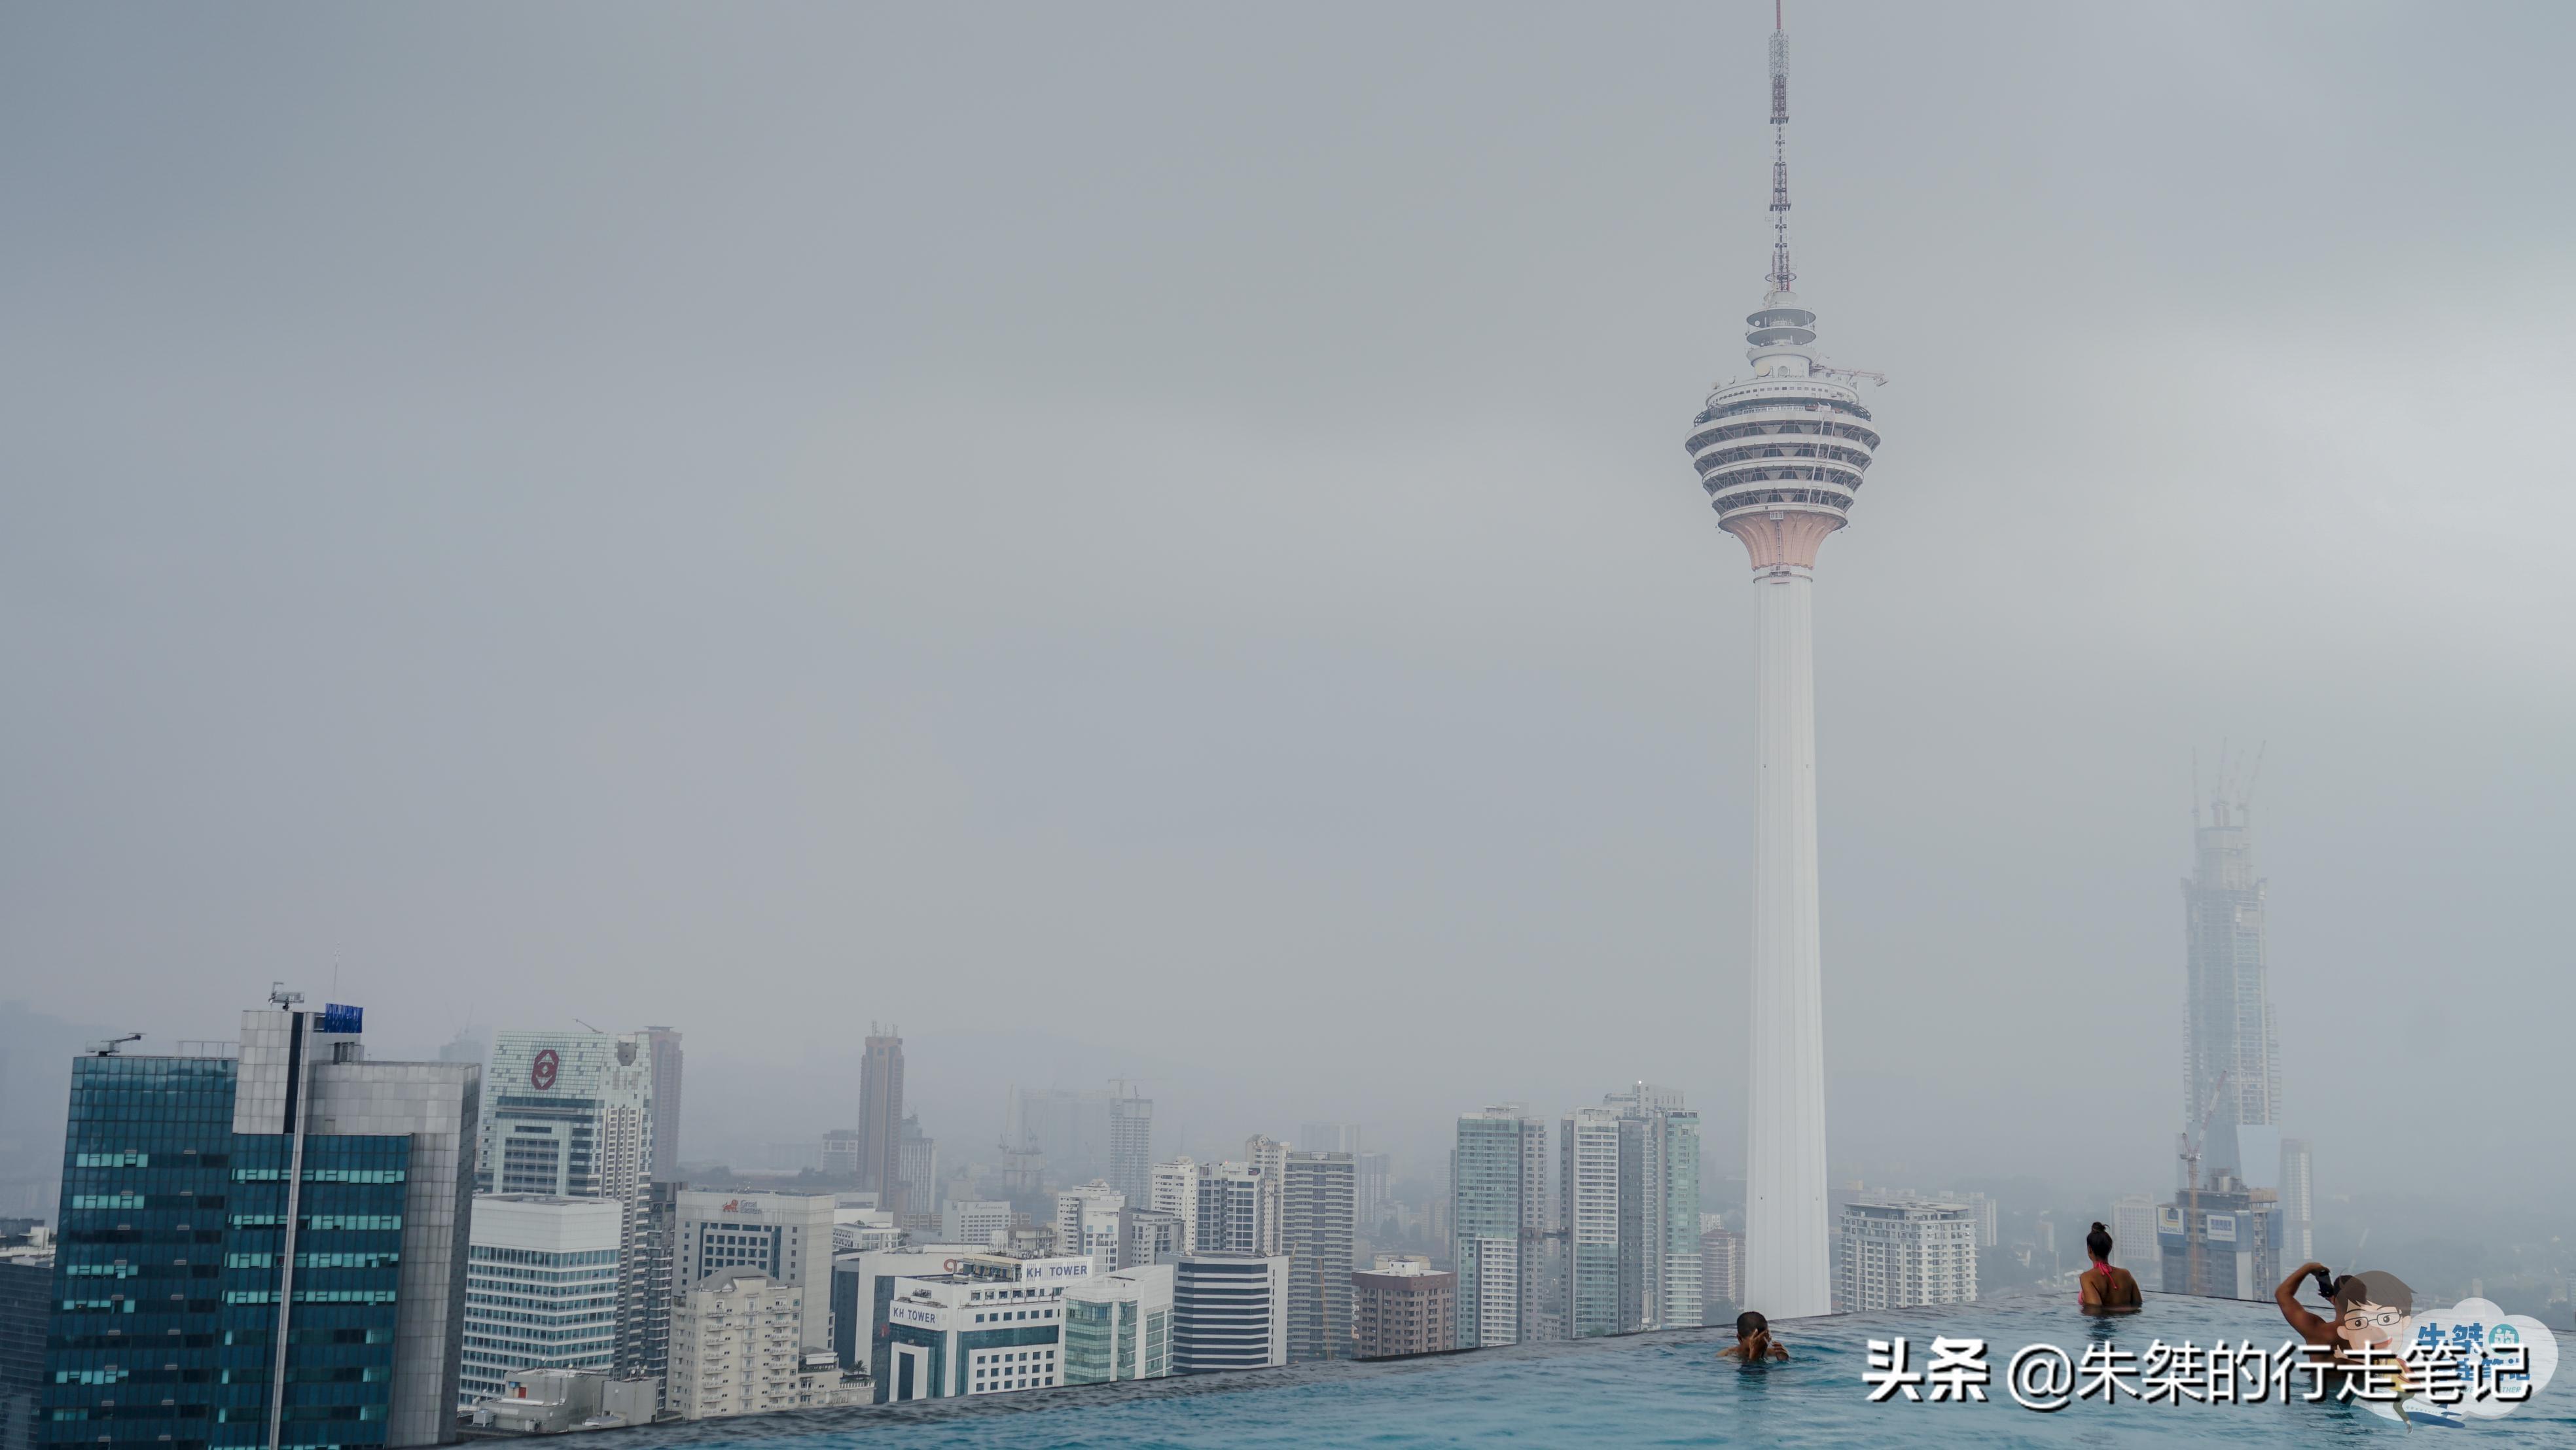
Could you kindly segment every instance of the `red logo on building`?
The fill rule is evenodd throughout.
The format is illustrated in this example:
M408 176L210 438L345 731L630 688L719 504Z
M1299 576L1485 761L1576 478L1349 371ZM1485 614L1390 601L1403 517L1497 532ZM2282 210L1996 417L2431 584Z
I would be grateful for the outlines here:
M549 1090L556 1082L560 1067L560 1058L557 1051L549 1048L540 1051L534 1058L530 1072L530 1083L538 1090Z

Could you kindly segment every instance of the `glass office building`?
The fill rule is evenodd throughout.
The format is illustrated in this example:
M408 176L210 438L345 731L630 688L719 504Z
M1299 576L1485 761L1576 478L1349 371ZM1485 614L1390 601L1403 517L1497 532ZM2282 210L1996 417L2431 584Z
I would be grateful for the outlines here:
M461 1147L471 1139L479 1066L365 1062L353 1018L289 1010L246 1013L242 1056L85 1056L74 1062L40 1433L42 1446L277 1447L282 1450L434 1444L448 1437L455 1399L467 1212Z

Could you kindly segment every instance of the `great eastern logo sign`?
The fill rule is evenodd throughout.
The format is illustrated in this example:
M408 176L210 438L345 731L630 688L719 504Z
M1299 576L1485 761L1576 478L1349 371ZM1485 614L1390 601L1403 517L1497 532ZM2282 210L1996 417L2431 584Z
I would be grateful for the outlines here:
M559 1053L554 1049L548 1048L540 1051L534 1058L530 1071L530 1083L538 1090L549 1090L556 1082L560 1067Z

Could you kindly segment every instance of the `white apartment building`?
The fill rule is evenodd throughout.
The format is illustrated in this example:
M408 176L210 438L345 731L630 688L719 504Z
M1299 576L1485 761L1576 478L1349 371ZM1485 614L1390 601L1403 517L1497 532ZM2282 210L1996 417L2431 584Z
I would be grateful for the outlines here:
M1184 1155L1153 1166L1150 1175L1150 1207L1176 1215L1182 1223L1184 1252L1195 1249L1198 1163Z
M952 1200L942 1210L941 1239L951 1242L974 1243L990 1249L1012 1229L1015 1215L1008 1201Z
M1083 1254L1092 1257L1098 1272L1107 1273L1119 1264L1119 1214L1126 1206L1126 1196L1103 1180L1096 1181L1057 1193L1055 1250L1062 1255Z
M1265 1180L1257 1168L1241 1161L1197 1164L1190 1252L1257 1253L1264 1239L1265 1215L1275 1212L1266 1195ZM1284 1175L1285 1154L1279 1156Z
M727 1269L749 1268L800 1291L801 1350L831 1349L831 1283L835 1204L831 1195L683 1191L678 1194L674 1284L687 1289Z
M1172 1264L1154 1264L1086 1278L1066 1288L1063 1295L1062 1383L1083 1384L1163 1377L1172 1373L1172 1331L1176 1270Z
M468 1411L480 1400L503 1395L510 1376L522 1370L553 1369L611 1373L616 1353L623 1206L613 1200L528 1194L484 1194L473 1198L457 1407Z
M1628 1327L1622 1320L1620 1297L1621 1135L1619 1114L1610 1108L1584 1108L1565 1115L1561 1123L1560 1224L1567 1237L1564 1310L1569 1338L1620 1333Z
M1901 1307L1969 1302L1977 1297L1977 1222L1973 1210L1963 1203L1906 1198L1847 1203L1838 1226L1840 1260L1834 1298L1837 1312L1864 1312Z
M731 1268L699 1281L676 1296L672 1311L666 1400L670 1411L688 1421L796 1408L803 1393L802 1292L751 1268Z
M1285 1253L1285 1213L1286 1161L1291 1146L1263 1135L1255 1135L1246 1142L1246 1160L1259 1179L1259 1209L1254 1243L1243 1246L1268 1256Z

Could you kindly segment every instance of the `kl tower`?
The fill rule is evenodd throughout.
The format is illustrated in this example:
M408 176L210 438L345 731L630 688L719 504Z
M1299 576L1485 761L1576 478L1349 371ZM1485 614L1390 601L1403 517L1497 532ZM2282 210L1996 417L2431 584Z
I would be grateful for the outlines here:
M1723 529L1739 538L1751 557L1756 619L1757 808L1749 1025L1745 1305L1777 1320L1831 1312L1820 960L1812 620L1813 571L1820 545L1845 524L1879 438L1850 381L1879 375L1824 367L1814 351L1816 317L1796 295L1787 239L1787 46L1776 8L1770 67L1775 153L1772 194L1775 244L1763 305L1747 318L1751 376L1717 388L1693 423L1686 446Z

